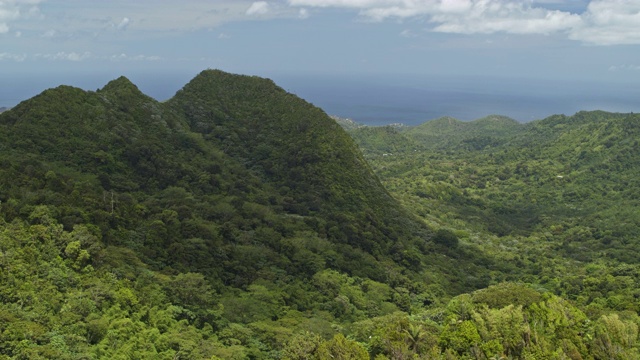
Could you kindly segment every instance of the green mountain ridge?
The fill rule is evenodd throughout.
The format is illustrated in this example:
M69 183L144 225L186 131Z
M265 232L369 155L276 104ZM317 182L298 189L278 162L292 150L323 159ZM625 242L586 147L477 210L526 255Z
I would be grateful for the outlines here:
M420 125L410 128L406 133L407 136L417 141L426 146L437 147L445 147L454 145L477 149L489 146L495 146L501 143L505 138L518 132L524 126L515 120L507 117L496 115L491 115L474 121L464 122L448 117L446 117L426 122Z
M461 188L485 190L489 183L506 191L524 194L541 189L545 191L545 197L549 202L553 193L562 198L557 187L559 179L579 185L585 189L601 186L616 188L622 194L610 193L625 202L635 199L635 174L638 168L638 161L632 156L637 146L636 114L620 114L594 111L577 113L573 116L555 115L545 119L525 124L521 124L504 117L486 118L467 123L447 118L426 122L403 133L413 149L421 149L421 153L404 158L414 165L416 159L427 154L432 166L443 160L450 163L454 158L466 164L471 161L485 162L490 169L481 174L450 174L451 177L466 178L467 184ZM367 154L376 149L375 143L361 128L350 132ZM518 187L509 190L505 189L505 179L512 176L520 178ZM569 206L556 207L553 211L578 215L579 211ZM533 194L521 206L530 210L538 201ZM421 166L402 166L400 174L406 175L405 171L419 173ZM612 182L611 172L603 172L603 170L615 171L617 179L623 179L624 186ZM384 141L384 136L379 136L378 151L387 144L394 144L398 141ZM381 128L366 130L371 133L386 131ZM402 162L390 160L396 167ZM580 197L588 197L582 188ZM531 219L539 216L532 212ZM600 189L593 194L604 193Z
M415 151L419 149L430 148L438 148L442 149L455 146L475 150L490 146L496 146L502 143L507 139L525 129L525 125L520 123L513 119L499 115L490 115L485 117L471 121L463 121L450 117L444 117L431 120L416 126L393 125L381 126L357 126L341 124L352 136L356 137L361 148L366 153L386 154L397 152Z
M143 94L124 76L113 81L95 93L64 86L46 91L2 116L4 144L22 156L29 154L30 160L53 162L92 178L99 199L103 191L131 193L134 198L128 208L121 203L122 212L132 211L144 197L159 191L185 192L185 196L218 194L224 197L235 193L248 195L256 206L266 207L264 211L312 217L316 231L332 234L331 239L375 254L388 253L394 242L407 241L413 236L421 236L427 242L429 231L400 208L381 186L349 137L322 112L278 88L271 81L208 71L195 78L165 104L159 103ZM64 211L59 219L70 230L75 224ZM109 239L114 225L105 223L102 228ZM265 108L255 109L260 97L272 96L264 100ZM5 194L5 201L20 198Z

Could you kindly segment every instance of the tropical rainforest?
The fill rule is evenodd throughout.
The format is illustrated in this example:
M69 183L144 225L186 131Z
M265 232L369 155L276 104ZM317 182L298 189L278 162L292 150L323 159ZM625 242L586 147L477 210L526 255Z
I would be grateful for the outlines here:
M206 69L168 100L161 103L143 94L124 76L93 92L67 86L49 89L0 114L0 359L640 359L638 328L640 324L639 161L640 115L596 112L552 116L526 125L497 115L467 123L446 117L415 126L370 127L335 118L265 79Z

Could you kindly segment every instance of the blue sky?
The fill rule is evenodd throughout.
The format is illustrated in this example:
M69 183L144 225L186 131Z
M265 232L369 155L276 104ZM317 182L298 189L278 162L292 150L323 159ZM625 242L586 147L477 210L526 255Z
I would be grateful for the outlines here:
M555 84L578 84L579 89L622 83L628 91L639 93L640 75L640 0L279 0L269 1L221 0L108 0L0 0L0 79L0 106L11 105L24 97L38 93L44 87L65 83L90 89L100 87L108 80L121 75L129 77L154 97L166 97L204 68L218 68L226 71L270 77L285 82L293 76L332 76L338 79L344 76L376 77L412 87L412 80L436 76L440 79L476 79L476 86L515 81L525 87L544 87L546 81Z

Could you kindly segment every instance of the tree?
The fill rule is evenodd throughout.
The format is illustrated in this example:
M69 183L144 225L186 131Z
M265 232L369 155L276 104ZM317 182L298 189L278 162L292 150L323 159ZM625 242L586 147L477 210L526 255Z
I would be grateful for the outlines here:
M337 334L330 340L324 342L318 347L317 356L318 359L355 360L369 360L369 355L366 349L356 341L345 338L343 334Z
M458 237L450 230L443 228L437 230L435 234L433 239L436 243L452 248L456 248L459 242Z

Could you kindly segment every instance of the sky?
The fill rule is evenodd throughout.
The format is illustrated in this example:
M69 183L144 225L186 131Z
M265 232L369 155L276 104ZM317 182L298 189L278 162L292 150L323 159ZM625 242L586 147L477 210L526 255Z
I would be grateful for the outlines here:
M635 111L635 99L640 99L640 0L282 0L264 1L226 0L0 0L0 106L11 106L46 89L63 83L92 90L121 75L127 76L145 92L161 100L168 98L198 72L208 68L272 78L284 88L328 107L351 95L361 102L365 100L357 94L364 87L400 89L414 97L441 89L450 94L493 94L499 106L499 96L518 94L534 99L544 93L554 96L583 96L587 107L602 104L612 110ZM612 106L615 99L630 98Z

